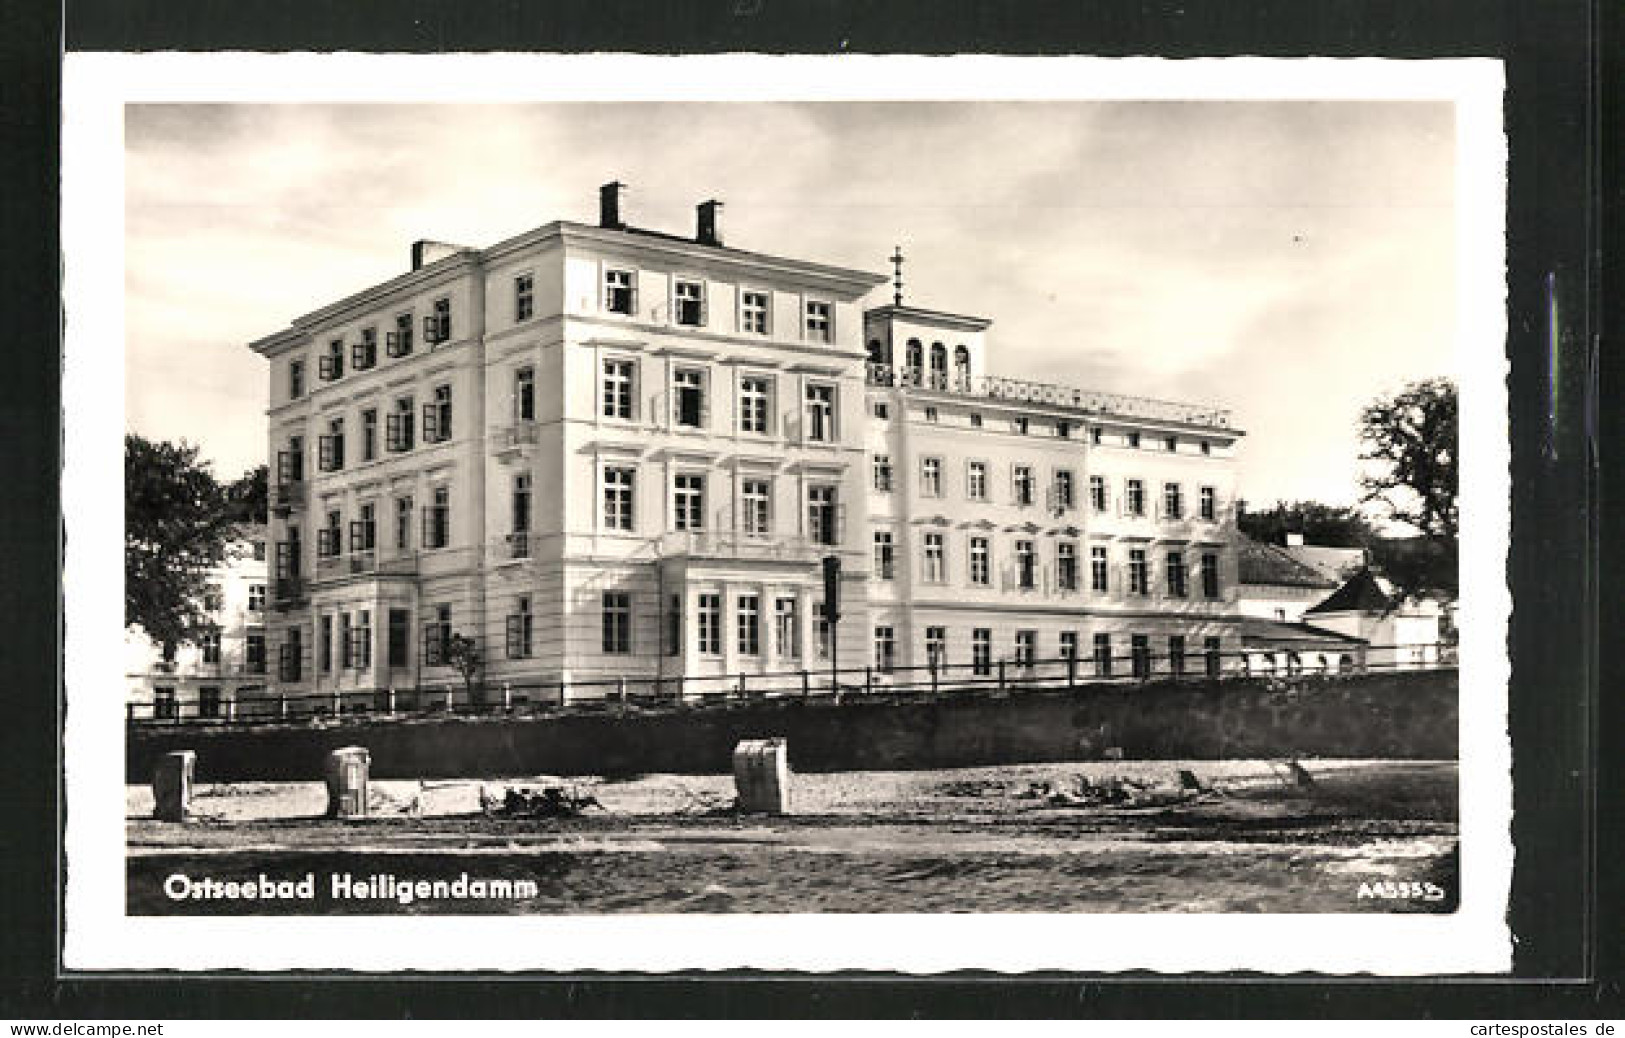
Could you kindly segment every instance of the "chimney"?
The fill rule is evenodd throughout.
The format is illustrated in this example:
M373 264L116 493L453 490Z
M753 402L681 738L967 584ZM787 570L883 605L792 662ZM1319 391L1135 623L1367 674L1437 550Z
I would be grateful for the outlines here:
M463 246L429 240L418 240L413 243L411 249L411 269L415 271L462 250Z
M698 205L697 210L697 242L702 245L723 246L720 219L721 201L709 200Z
M621 230L625 228L622 210L626 185L618 181L613 181L600 186L600 214L599 223L602 228Z

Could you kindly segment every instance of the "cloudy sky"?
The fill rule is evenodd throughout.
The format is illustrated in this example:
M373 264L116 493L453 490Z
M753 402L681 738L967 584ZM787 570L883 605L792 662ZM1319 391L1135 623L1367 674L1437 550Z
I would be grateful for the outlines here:
M1356 414L1366 401L1416 378L1451 373L1454 322L1454 129L1451 105L1438 102L1116 102L445 105L130 106L126 118L126 426L147 436L198 442L223 477L264 461L265 363L243 345L338 297L406 271L410 241L421 237L481 246L558 218L595 222L597 185L613 178L630 183L630 221L642 226L691 234L695 202L723 199L730 245L887 273L892 246L903 245L909 303L992 318L991 369L1011 376L1233 407L1245 437L1240 471L1243 496L1256 504L1301 497L1346 504L1355 500Z

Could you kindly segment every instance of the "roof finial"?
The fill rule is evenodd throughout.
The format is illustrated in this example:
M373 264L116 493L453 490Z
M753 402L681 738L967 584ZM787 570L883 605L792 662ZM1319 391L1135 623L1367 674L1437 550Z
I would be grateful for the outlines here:
M899 245L894 247L894 254L889 258L894 267L894 305L901 306L903 297L903 288L902 269L904 258Z

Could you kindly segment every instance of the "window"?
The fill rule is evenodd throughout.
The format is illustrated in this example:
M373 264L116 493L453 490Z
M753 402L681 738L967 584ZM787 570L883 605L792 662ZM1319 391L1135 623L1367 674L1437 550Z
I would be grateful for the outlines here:
M333 617L329 615L323 615L319 618L318 635L318 654L319 668L322 673L329 673L332 669L332 644L333 636L332 625Z
M1216 520L1216 495L1215 488L1208 486L1202 486L1199 491L1199 513L1201 520L1211 522Z
M989 540L985 537L971 537L969 544L969 582L974 585L985 586L990 583L990 555Z
M895 572L894 543L893 534L889 531L876 531L873 536L874 548L874 566L876 580L894 580Z
M438 604L435 608L435 620L425 625L422 641L422 651L424 664L430 666L446 665L446 653L452 636L451 619L451 606Z
M1206 676L1210 678L1216 678L1220 676L1221 668L1221 639L1216 636L1209 636L1204 638L1204 668Z
M947 350L944 344L940 342L932 343L930 354L930 367L928 384L930 388L940 391L944 391L948 388L947 359Z
M756 291L745 291L741 293L740 316L740 326L742 331L748 334L767 335L769 330L769 297L766 292Z
M630 467L613 466L603 468L603 525L605 529L616 531L630 531L634 529L634 491L635 469Z
M505 640L506 658L511 659L525 659L531 657L533 648L533 615L531 611L531 600L529 596L521 596L517 598L515 611L507 615L505 622Z
M633 419L634 381L634 365L632 361L613 359L603 361L602 412L604 417L628 420Z
M219 613L223 608L223 592L221 586L214 584L210 584L205 589L203 596L203 603L204 611L211 613Z
M1139 448L1141 444L1141 434L1137 431L1132 431L1127 434L1127 443L1130 448Z
M1097 425L1090 428L1090 441L1092 445L1097 446L1101 445L1103 441L1103 429Z
M198 717L211 719L220 717L221 697L221 689L217 686L201 686L199 692Z
M944 534L929 532L923 536L923 570L922 579L928 583L943 583L946 579Z
M893 469L891 460L889 455L874 455L872 464L873 486L876 491L883 492L891 492L893 488Z
M386 335L386 350L389 356L397 358L409 355L412 351L413 331L413 316L411 312L404 312L395 317L395 330Z
M674 476L673 491L673 529L679 531L698 531L704 529L704 504L705 476L693 473L681 473Z
M1014 662L1018 667L1029 668L1033 665L1036 655L1037 632L1033 630L1018 630L1015 635L1015 643Z
M278 675L280 680L292 682L302 680L302 656L301 633L299 629L295 628L288 631L286 642L279 647L279 662Z
M602 592L602 632L601 647L603 653L618 655L631 653L631 605L629 593L618 591Z
M361 411L362 453L362 461L371 461L377 458L378 411L374 407Z
M1106 484L1104 476L1092 475L1089 478L1089 491L1091 507L1096 513L1104 513L1108 507Z
M449 543L449 487L438 487L433 490L432 499L433 503L424 509L424 528L422 536L422 546L427 549L437 549L446 547Z
M287 442L288 450L278 453L276 478L279 486L303 482L304 459L303 436L290 436Z
M1200 442L1200 453L1205 456L1211 455L1211 443L1205 439Z
M1185 672L1185 637L1181 635L1170 635L1168 641L1168 660L1170 672L1175 676L1182 676Z
M872 409L873 416L877 419L882 420L889 420L889 404L885 401L878 400L873 402Z
M743 526L745 534L753 536L765 536L771 531L771 495L769 481L760 479L749 479L741 481L741 495Z
M1098 633L1093 636L1093 649L1094 669L1096 677L1110 677L1112 672L1112 653L1109 634L1103 633Z
M266 670L266 651L265 634L257 632L251 632L246 635L245 656L245 669L252 674L264 674Z
M353 370L357 371L368 370L376 366L377 360L377 332L375 327L370 326L361 330L360 341L353 346L351 352L351 361Z
M703 593L698 596L697 624L698 628L698 651L705 655L718 656L722 654L721 630L721 595L714 593Z
M946 628L941 626L928 626L925 630L925 643L927 664L934 670L946 662L946 647L947 639Z
M266 600L266 586L262 584L250 584L248 591L248 609L253 612L260 612L264 611Z
M1078 638L1077 631L1060 631L1059 638L1059 655L1061 659L1069 662L1075 660L1078 654Z
M1071 435L1072 427L1070 422L1063 420L1057 420L1055 427L1056 434L1058 438L1069 439Z
M676 280L673 287L673 314L676 325L698 327L703 326L706 322L704 285L700 281Z
M739 595L736 605L736 648L739 655L752 656L760 655L760 599L756 594Z
M303 397L305 393L305 362L301 359L294 359L289 362L288 374L289 399L297 399Z
M800 657L799 623L796 598L791 597L779 597L775 603L775 642L774 649L777 656L783 659L796 659Z
M509 539L514 558L529 557L528 534L531 522L532 476L527 472L514 474L511 490L511 535Z
M1108 562L1107 549L1103 546L1092 546L1090 550L1091 578L1091 591L1103 593L1108 591Z
M1076 591L1078 587L1078 570L1077 547L1075 543L1068 541L1062 541L1057 544L1057 583L1061 591Z
M341 513L336 510L329 510L325 515L326 522L324 527L318 531L318 540L317 553L319 557L332 558L342 554L341 534L342 520Z
M978 412L972 412L969 417L971 427L980 429L983 425L983 416Z
M808 514L808 535L815 544L834 545L840 543L841 533L837 502L837 488L832 485L815 485L807 488Z
M414 399L409 396L395 399L394 410L386 417L386 446L389 451L397 453L411 450L414 442Z
M702 369L680 368L673 372L673 420L677 426L698 429L706 424L705 388L705 374Z
M451 340L451 308L449 298L444 297L434 301L432 313L424 317L424 341L431 346Z
M1129 549L1129 593L1134 594L1145 595L1149 593L1149 578L1148 563L1145 549Z
M806 340L814 342L828 343L833 342L831 304L823 301L808 301L805 305L805 318Z
M926 406L923 410L923 416L925 421L934 424L939 422L940 416L938 408L934 406Z
M935 457L926 457L921 460L921 481L920 494L924 497L942 497L942 459Z
M1220 596L1219 569L1219 559L1217 553L1206 552L1201 555L1200 569L1204 597L1210 600L1217 600Z
M971 374L971 364L969 350L965 345L960 345L955 348L954 360L955 374L955 388L962 392L968 392L970 388Z
M1036 586L1036 554L1033 540L1022 539L1015 542L1017 586L1022 590L1033 590Z
M261 562L266 561L266 542L261 539L257 539L252 542L252 556L254 560Z
M350 524L350 540L349 549L351 553L370 551L376 548L376 523L375 504L368 502L360 505L357 519Z
M395 499L395 513L394 546L397 551L408 551L411 546L410 534L414 504L412 496L402 496Z
M992 630L987 628L975 628L972 632L972 670L974 675L985 676L991 673L992 653Z
M912 338L907 341L905 353L906 358L905 383L909 385L920 385L922 378L922 370L924 366L924 353L923 344L917 339Z
M768 379L760 376L747 376L740 379L739 418L740 432L758 434L769 434L770 395L771 387Z
M452 438L452 388L450 384L442 384L434 388L434 401L423 406L422 440L425 444L445 442Z
M369 669L372 663L372 637L371 614L370 610L361 610L357 615L355 623L350 632L351 648L351 666L357 669Z
M404 609L390 609L388 613L387 654L387 664L390 668L407 667L409 659L408 634L410 620L410 613Z
M626 270L610 269L605 271L604 282L604 310L609 313L631 315L636 312L634 279L633 272Z
M1030 428L1030 420L1024 416L1020 416L1013 419L1012 423L1013 431L1019 435L1028 435Z
M684 597L680 594L673 594L668 597L668 606L664 619L665 655L670 656L681 656L683 649L684 625Z
M1034 478L1031 466L1018 464L1012 467L1012 490L1014 502L1020 506L1031 506L1034 501Z
M515 321L520 322L528 320L534 315L534 279L532 273L524 273L515 277L514 288Z
M326 353L319 358L319 377L324 381L335 381L342 377L344 368L345 354L345 342L341 339L331 339Z
M1177 551L1167 552L1165 562L1167 592L1170 597L1183 598L1187 597L1188 592L1186 568L1183 553Z
M966 484L966 495L969 500L978 501L987 501L987 466L985 462L979 461L971 461L967 463Z
M1182 486L1177 483L1164 483L1163 506L1164 518L1168 520L1179 520L1183 518L1183 505Z
M1127 513L1132 516L1145 516L1145 499L1143 482L1139 479L1127 479L1125 493L1125 508Z
M1166 436L1164 439L1164 449L1168 452L1177 452L1178 442L1177 437L1173 436Z
M329 420L327 435L319 436L318 453L318 466L323 471L335 471L342 470L344 466L344 423L342 417Z
M873 642L874 662L876 669L882 673L891 673L895 665L895 629L889 625L879 625L874 628L874 638Z
M523 366L514 371L514 421L519 422L534 422L536 417L535 372L532 366Z
M1149 642L1149 636L1141 634L1133 634L1131 638L1131 659L1132 673L1135 678L1143 680L1149 678L1151 670L1151 662Z
M1074 507L1075 498L1073 473L1067 469L1059 469L1054 472L1053 493L1053 507L1058 510L1068 510Z
M816 442L829 442L835 439L835 386L823 384L811 384L806 387L807 413L807 439Z
M202 635L200 647L203 665L219 665L221 656L221 638L219 630L209 630Z

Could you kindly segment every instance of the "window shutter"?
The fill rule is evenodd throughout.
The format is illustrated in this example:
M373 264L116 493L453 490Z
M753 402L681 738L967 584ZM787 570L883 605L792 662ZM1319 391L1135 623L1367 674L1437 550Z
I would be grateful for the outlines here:
M703 285L702 286L698 303L699 319L698 324L702 327L708 326L708 293Z
M506 618L506 656L510 659L522 658L522 627L523 617L518 614L509 614Z
M354 553L360 551L363 547L363 523L359 521L351 521L349 524L349 552Z
M420 535L420 543L426 548L436 547L432 539L432 506L422 506L420 520L421 524Z

